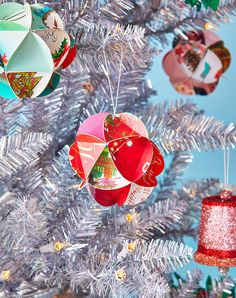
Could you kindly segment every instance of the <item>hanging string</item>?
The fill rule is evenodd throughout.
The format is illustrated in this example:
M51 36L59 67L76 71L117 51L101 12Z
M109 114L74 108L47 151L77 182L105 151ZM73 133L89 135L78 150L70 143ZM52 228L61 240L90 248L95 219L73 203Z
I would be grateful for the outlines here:
M118 103L119 93L121 79L123 63L123 58L124 54L122 50L121 54L121 58L119 68L118 80L116 94L116 98L114 99L112 90L111 79L110 80L108 65L106 55L104 50L103 48L103 53L105 65L106 74L108 81L109 88L110 90L110 94L112 102L113 109L113 113L115 116L116 112Z
M229 163L230 153L229 148L226 148L225 146L224 151L224 189L227 190L229 186Z
M229 148L225 147L224 148L224 190L221 194L220 196L222 200L230 198L232 194L229 190L229 166L230 152ZM221 280L223 283L226 278L229 271L229 267L225 266L219 266L218 269L221 275Z
M113 96L111 82L109 74L108 65L106 56L104 48L103 47L103 51L104 61L105 63L106 73L105 73L107 77L108 81L109 88L110 90L110 94L112 102L113 109L113 113L115 116L115 102Z
M118 81L117 88L115 103L115 114L116 112L116 111L118 103L119 94L120 84L122 71L123 61L123 54L124 54L122 50L121 55L121 57L119 71Z

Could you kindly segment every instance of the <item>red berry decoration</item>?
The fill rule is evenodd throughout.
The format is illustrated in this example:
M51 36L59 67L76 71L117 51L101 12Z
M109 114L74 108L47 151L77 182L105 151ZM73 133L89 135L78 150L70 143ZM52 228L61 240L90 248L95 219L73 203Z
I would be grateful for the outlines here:
M178 92L185 95L207 95L215 90L222 75L229 67L231 60L230 52L224 47L224 42L220 40L218 36L213 32L204 30L204 31L198 30L200 31L192 31L184 33L185 38L179 36L174 39L173 44L173 49L166 54L163 60L163 67L166 73L169 77L172 85L176 90Z
M86 184L89 191L96 201L103 206L110 206L117 203L119 206L126 205L135 205L147 199L157 182L156 177L164 170L164 160L158 148L148 137L148 133L144 125L140 119L133 115L128 113L122 113L115 116L107 113L100 113L92 116L85 120L80 127L75 141L72 145L69 152L69 157L72 167L80 178L83 180L81 187Z

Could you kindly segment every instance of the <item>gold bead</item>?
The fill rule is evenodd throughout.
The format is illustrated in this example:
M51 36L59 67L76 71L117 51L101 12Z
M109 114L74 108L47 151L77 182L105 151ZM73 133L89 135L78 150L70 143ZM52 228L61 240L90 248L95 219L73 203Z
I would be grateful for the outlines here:
M7 281L10 279L11 275L11 274L10 270L4 270L3 272L2 270L1 276L2 280Z
M126 277L126 272L122 269L121 269L117 271L116 270L115 275L117 280L119 281L123 281Z
M117 24L115 28L115 32L121 33L119 32L121 32L121 28L120 24Z
M133 221L135 217L134 214L128 213L130 214L126 214L126 218L127 222L132 222Z
M129 242L127 246L127 250L130 254L131 253L135 250L136 246L136 243L134 242L130 243Z
M58 241L57 240L54 244L54 247L55 251L60 252L66 245L65 244Z
M212 23L208 22L207 21L204 25L204 29L206 30L210 30L215 29L215 27Z

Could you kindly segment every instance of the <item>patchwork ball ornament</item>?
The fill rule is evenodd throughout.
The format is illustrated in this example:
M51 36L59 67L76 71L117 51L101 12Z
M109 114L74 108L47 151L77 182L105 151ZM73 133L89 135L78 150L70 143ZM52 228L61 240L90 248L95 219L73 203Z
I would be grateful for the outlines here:
M81 187L85 185L92 196L100 205L107 206L111 206L117 203L119 206L126 205L134 205L146 200L157 183L156 177L164 170L164 160L158 148L148 137L148 133L142 121L134 115L127 113L121 113L114 116L108 113L98 113L85 120L80 127L75 141L72 145L69 152L69 159L72 167L80 178L83 180Z
M33 98L48 95L56 88L60 80L60 76L58 70L69 66L76 54L76 48L73 40L64 30L64 26L62 21L58 14L49 7L39 4L30 5L27 3L24 5L13 2L0 4L0 96L8 99L15 98L21 99L28 97Z
M225 48L224 44L215 33L207 30L200 30L198 31L191 31L184 33L183 37L176 37L173 42L173 49L167 53L163 59L163 67L170 80L170 82L177 92L186 95L207 95L215 90L223 73L227 70L230 64L231 60L230 52Z

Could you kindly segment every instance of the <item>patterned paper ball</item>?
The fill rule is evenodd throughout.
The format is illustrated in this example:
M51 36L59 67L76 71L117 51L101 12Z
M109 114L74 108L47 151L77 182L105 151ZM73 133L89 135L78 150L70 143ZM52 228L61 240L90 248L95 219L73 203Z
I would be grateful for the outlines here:
M230 52L224 47L224 42L220 40L216 34L210 31L200 31L192 31L184 33L186 40L182 37L176 37L173 42L173 49L166 54L163 60L163 67L166 73L169 77L172 85L176 90L178 92L185 95L207 95L215 90L222 75L229 67L231 60Z
M0 5L0 96L7 98L19 98L45 96L52 92L57 86L60 80L60 76L56 71L60 68L65 68L70 64L75 56L75 46L73 40L64 30L63 22L57 13L50 8L40 4L29 5L27 2L25 5L13 2L9 2Z
M81 187L86 184L89 191L96 201L103 206L110 206L115 204L122 205L135 205L147 199L157 182L156 177L164 170L164 160L158 148L148 137L148 133L144 125L140 119L133 115L128 113L122 113L115 116L107 113L100 113L92 116L85 120L79 129L75 142L71 147L69 153L69 157L72 167L80 178L83 180Z

